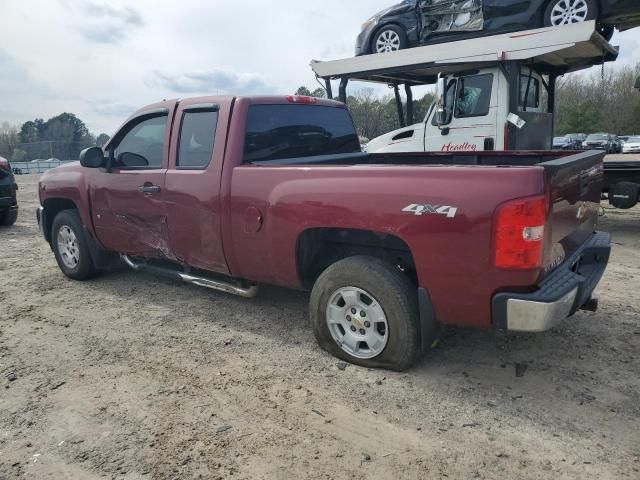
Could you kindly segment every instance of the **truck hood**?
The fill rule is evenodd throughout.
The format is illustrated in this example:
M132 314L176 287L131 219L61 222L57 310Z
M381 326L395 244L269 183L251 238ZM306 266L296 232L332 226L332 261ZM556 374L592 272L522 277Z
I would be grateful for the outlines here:
M393 131L373 139L367 144L367 153L387 153L395 150L390 150L390 147L399 143L406 142L414 142L414 136L421 130L425 128L423 123L416 123L416 124Z

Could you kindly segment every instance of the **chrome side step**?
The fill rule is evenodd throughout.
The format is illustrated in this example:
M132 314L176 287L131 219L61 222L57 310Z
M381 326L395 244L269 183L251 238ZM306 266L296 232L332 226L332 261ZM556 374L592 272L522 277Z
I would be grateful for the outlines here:
M198 286L236 295L245 298L254 298L259 292L259 285L252 285L248 287L242 287L229 283L205 277L201 277L179 272L162 267L136 263L126 255L122 254L121 257L122 261L132 269L171 277Z

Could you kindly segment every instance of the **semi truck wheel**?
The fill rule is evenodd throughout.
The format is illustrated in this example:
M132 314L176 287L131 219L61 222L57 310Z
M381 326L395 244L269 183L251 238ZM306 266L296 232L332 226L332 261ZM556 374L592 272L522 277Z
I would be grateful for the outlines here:
M321 347L337 357L354 364L372 368L384 368L401 371L410 367L421 353L421 346L416 289L404 274L393 265L375 257L357 256L341 260L327 268L320 276L313 287L310 304L311 320L315 336Z
M558 26L584 22L597 18L597 6L595 0L551 0L546 9L544 18L545 26Z
M82 222L76 210L64 210L55 217L52 227L51 241L56 260L63 273L68 277L75 280L84 280L92 277L96 275L97 271L93 263L86 240Z
M609 203L614 207L620 209L631 209L637 204L640 199L640 185L629 182L620 182L610 187L608 195L609 197Z

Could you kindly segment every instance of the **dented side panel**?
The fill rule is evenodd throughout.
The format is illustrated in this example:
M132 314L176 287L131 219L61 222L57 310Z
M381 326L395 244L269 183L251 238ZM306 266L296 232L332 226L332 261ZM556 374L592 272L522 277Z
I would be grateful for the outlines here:
M428 41L432 36L444 33L482 31L484 27L483 0L421 0L418 5L418 9L421 25L420 37L422 41Z

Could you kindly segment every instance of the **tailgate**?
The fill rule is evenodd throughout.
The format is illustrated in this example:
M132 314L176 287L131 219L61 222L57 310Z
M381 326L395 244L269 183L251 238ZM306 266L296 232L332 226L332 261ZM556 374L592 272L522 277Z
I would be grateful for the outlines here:
M551 210L546 227L552 232L547 238L544 261L544 275L548 274L567 259L584 243L591 237L596 229L600 206L604 178L603 169L604 152L587 151L540 164L545 168L547 186L551 201Z

